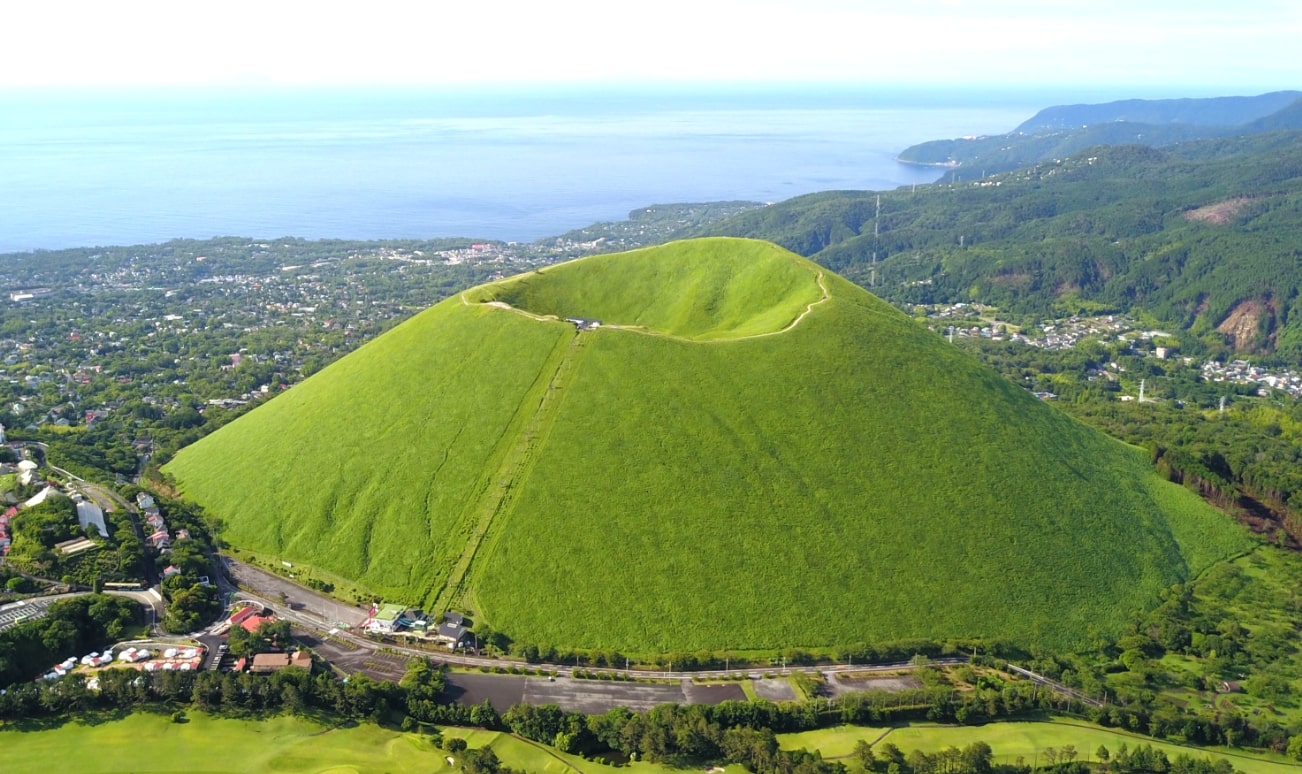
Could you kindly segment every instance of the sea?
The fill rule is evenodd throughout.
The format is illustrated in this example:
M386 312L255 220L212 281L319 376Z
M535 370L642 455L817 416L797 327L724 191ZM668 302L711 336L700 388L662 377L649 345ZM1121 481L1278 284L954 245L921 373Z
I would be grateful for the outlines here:
M1007 132L1055 99L1048 94L794 86L790 87L468 89L235 89L0 93L0 253L224 236L370 239L464 237L528 242L598 222L623 219L634 209L657 203L741 200L771 202L826 189L883 190L933 182L943 171L897 163L896 154L911 144L933 139Z

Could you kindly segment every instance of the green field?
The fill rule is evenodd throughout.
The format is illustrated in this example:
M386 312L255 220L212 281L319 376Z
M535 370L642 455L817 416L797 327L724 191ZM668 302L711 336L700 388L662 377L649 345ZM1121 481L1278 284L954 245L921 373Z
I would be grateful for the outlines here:
M0 767L8 774L41 774L55 769L83 774L152 773L215 774L276 774L419 773L459 771L459 767L446 763L447 753L432 745L428 736L392 731L368 724L334 728L291 715L252 720L223 719L191 712L184 724L172 724L166 715L139 713L120 719L91 724L73 720L53 730L19 731L0 728ZM661 774L673 769L646 763L635 763L618 769L586 761L497 732L463 729L444 729L445 735L465 737L472 749L490 745L504 764L518 770L556 774L567 772L630 772L634 774Z
M714 239L575 261L475 289L437 305L182 452L168 467L185 492L227 523L224 538L246 550L324 569L397 601L428 606L462 605L518 642L650 652L837 646L908 638L999 637L1063 648L1119 631L1131 612L1154 603L1160 590L1249 545L1240 529L1185 490L1160 481L1143 454L1064 416L864 291L793 254L757 241ZM600 318L604 327L586 332L547 316Z
M1123 743L1131 748L1146 745L1162 750L1171 758L1183 754L1199 757L1225 757L1236 769L1252 774L1298 774L1302 766L1281 756L1248 753L1220 748L1195 748L1157 741L1145 736L1107 729L1075 721L1047 721L1043 722L1003 722L977 726L946 726L919 724L893 728L842 727L778 736L782 749L818 749L828 758L850 756L860 739L879 745L890 741L906 754L915 749L933 752L953 746L961 748L981 740L991 746L996 763L1011 763L1022 757L1028 766L1049 747L1060 749L1066 745L1075 746L1079 760L1097 760L1095 753L1101 745L1114 754Z

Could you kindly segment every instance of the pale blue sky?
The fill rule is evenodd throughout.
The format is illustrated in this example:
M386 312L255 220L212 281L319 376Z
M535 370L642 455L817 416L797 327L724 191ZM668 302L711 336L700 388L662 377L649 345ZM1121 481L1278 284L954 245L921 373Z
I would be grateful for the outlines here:
M1168 87L1193 94L1250 93L1302 86L1302 3L1295 0L1206 1L1084 0L664 0L616 3L587 0L375 0L343 6L317 0L227 0L221 3L75 0L57 3L25 2L6 9L6 39L0 49L0 87L129 85L508 84L580 82L842 82L870 84L1070 86Z

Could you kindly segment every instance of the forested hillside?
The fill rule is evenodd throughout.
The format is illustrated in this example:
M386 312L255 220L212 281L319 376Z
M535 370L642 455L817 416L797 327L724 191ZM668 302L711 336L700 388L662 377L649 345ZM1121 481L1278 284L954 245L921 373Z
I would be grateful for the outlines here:
M870 192L829 192L800 197L744 214L711 228L709 233L768 239L809 257L894 301L931 302L982 301L1016 313L1055 315L1086 311L1137 310L1196 335L1211 349L1269 353L1294 362L1302 358L1302 320L1296 307L1302 264L1302 132L1279 132L1188 143L1161 150L1143 146L1095 147L1071 157L976 181L895 190L878 195Z

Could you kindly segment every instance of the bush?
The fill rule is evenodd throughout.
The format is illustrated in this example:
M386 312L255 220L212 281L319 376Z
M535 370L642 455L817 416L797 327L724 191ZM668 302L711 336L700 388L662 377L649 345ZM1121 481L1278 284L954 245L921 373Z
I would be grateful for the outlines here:
M454 737L449 737L444 740L443 745L443 749L448 752L455 753L459 753L465 751L468 746L465 739Z

